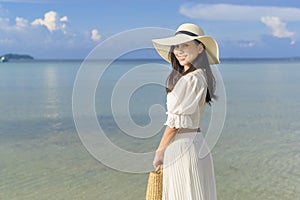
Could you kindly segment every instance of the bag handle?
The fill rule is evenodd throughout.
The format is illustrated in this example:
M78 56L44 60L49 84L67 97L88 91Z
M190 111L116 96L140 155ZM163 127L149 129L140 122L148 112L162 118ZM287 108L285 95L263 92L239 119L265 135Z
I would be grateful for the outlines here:
M155 172L159 172L162 168L162 165L158 165L155 170Z

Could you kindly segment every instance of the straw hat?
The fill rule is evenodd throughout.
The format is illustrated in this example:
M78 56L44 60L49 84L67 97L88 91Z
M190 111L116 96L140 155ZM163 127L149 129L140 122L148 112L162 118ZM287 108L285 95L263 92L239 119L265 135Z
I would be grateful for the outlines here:
M198 26L194 24L188 23L186 23L179 26L174 36L166 38L152 40L154 46L157 51L161 57L165 59L166 61L171 62L169 54L170 52L171 46L180 44L194 40L198 40L205 45L210 65L211 64L218 64L220 63L219 58L219 54L218 45L216 41L212 37L204 35L204 31Z

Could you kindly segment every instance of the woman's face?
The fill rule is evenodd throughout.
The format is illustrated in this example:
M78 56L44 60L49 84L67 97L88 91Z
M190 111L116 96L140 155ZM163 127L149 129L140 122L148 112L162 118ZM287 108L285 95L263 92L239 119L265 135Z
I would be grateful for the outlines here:
M191 41L177 45L174 46L174 48L173 52L175 56L181 65L185 67L190 67L191 64L196 58L203 50L204 49L202 44L197 45L194 41Z

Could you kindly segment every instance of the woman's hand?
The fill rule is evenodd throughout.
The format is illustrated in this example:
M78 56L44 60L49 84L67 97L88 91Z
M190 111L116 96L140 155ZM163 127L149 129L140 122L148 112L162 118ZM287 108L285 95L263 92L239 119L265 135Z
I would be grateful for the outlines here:
M157 150L154 158L153 163L154 168L157 168L158 166L163 164L164 154L164 150Z
M163 136L160 142L160 144L156 151L155 157L153 161L153 165L156 169L159 165L163 164L164 154L164 152L168 145L171 143L175 136L178 131L179 130L175 128L171 128L168 126L166 126L166 128L164 132Z

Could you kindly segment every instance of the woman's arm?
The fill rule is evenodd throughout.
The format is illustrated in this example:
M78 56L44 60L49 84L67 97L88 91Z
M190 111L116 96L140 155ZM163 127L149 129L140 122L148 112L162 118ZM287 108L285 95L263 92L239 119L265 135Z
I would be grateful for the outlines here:
M175 128L171 128L168 126L166 126L163 136L157 149L157 151L164 151L165 149L171 142L178 131L179 130Z
M159 165L163 164L163 158L164 152L166 148L171 142L175 136L178 131L179 130L175 128L171 128L168 126L166 126L163 136L158 147L156 151L156 154L153 162L153 166L156 168Z

